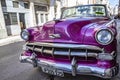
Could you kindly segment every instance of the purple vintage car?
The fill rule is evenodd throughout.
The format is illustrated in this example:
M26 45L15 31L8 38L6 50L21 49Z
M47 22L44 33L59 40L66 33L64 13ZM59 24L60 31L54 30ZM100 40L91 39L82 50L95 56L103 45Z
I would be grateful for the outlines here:
M118 74L119 65L117 62L117 41L116 37L117 33L115 20L110 18L109 13L108 15L107 9L105 5L97 4L93 4L95 5L83 5L66 8L63 9L62 14L60 19L53 20L46 23L42 26L38 26L31 28L26 29L21 32L21 36L26 42L26 43L23 47L24 51L20 56L20 61L23 63L29 63L33 64L34 67L39 67L41 68L43 72L53 75L64 77L65 72L66 73L73 75L71 76L76 76L77 74L97 76L103 78L111 78Z

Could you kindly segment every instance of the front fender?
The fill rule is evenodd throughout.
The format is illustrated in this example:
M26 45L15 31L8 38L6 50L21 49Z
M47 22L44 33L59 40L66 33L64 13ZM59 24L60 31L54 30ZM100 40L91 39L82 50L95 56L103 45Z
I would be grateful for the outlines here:
M115 51L116 53L117 47L116 33L117 35L116 31L117 32L115 28L113 27L99 26L94 26L96 25L89 27L86 31L84 35L83 43L85 44L99 46L97 47L104 48L105 52L112 53L110 52ZM101 29L109 29L107 28L111 29L111 30L114 34L114 39L113 40L110 44L106 45L99 44L96 40L95 37L96 32L100 30Z

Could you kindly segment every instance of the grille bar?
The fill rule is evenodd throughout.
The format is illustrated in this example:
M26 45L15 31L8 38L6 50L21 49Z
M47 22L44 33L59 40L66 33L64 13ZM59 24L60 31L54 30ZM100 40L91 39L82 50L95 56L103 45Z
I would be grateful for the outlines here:
M65 44L51 43L37 43L39 44L35 43L27 43L26 46L28 49L33 51L40 52L43 56L45 54L49 54L53 56L51 57L55 57L55 55L60 56L58 55L63 56L68 56L69 60L71 56L85 57L86 61L88 57L97 57L98 53L101 53L102 51L102 49L98 47L89 45L85 45L71 44Z
M84 49L95 50L102 51L102 49L96 46L89 45L85 45L73 44L68 44L54 43L43 43L39 42L36 42L32 43L25 43L28 45L34 46L32 45L39 46L49 47L60 48L66 48L79 49Z

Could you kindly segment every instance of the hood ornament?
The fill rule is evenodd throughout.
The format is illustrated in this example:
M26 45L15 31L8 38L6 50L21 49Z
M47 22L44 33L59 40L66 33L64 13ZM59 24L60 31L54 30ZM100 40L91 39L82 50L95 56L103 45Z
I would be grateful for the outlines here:
M60 34L49 34L49 38L55 39L56 38L60 38L61 37Z

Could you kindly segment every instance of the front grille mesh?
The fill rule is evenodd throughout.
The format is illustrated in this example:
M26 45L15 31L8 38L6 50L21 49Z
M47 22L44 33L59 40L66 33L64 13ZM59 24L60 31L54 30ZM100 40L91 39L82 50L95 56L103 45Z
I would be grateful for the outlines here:
M37 44L26 44L26 48L27 46L28 50L33 51L39 53L44 56L48 56L49 55L53 57L54 57L60 56L67 57L70 59L72 57L84 57L86 60L89 56L90 57L96 58L98 53L101 53L102 51L98 49L94 49L81 47L75 47L77 48L73 47L69 47L71 46L65 47L63 47L54 45L54 42L51 46L47 45L49 46L41 44L39 44L35 45Z

